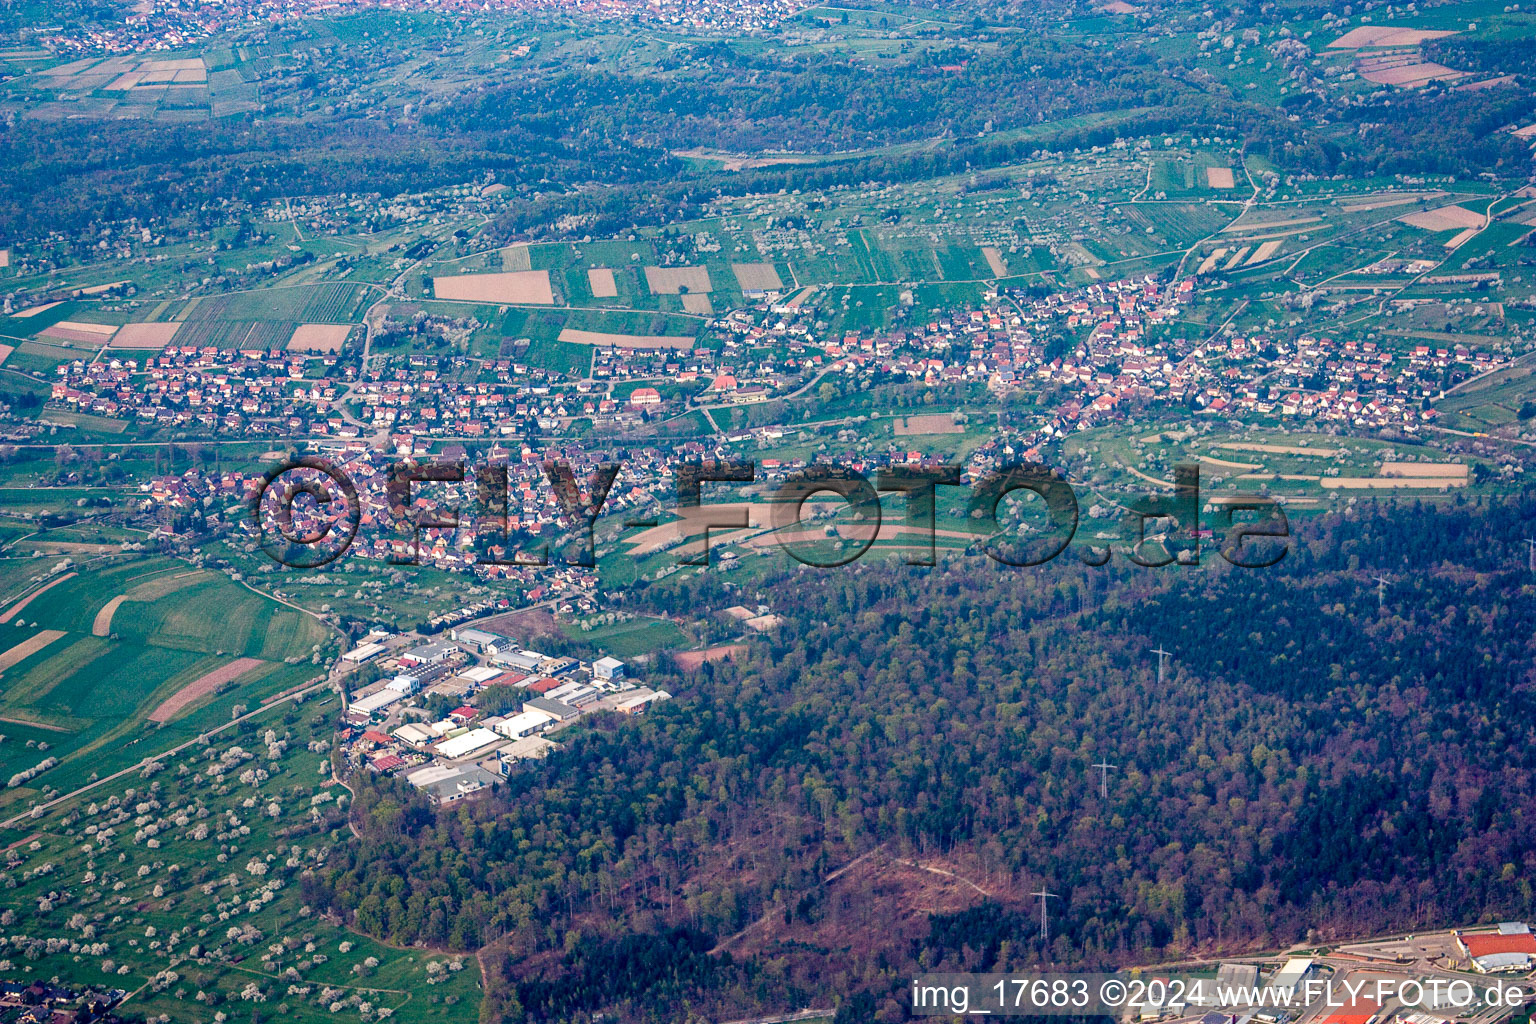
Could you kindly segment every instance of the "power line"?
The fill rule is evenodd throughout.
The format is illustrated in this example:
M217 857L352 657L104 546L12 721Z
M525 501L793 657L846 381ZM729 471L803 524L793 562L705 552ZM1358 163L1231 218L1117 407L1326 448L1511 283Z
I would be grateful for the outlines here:
M1101 762L1091 766L1101 770L1101 799L1107 799L1107 774L1109 770L1118 769L1118 765L1109 764L1106 762Z
M1041 933L1043 946L1048 950L1049 946L1048 907L1047 899L1052 898L1059 898L1058 894L1048 892L1042 884L1042 889L1031 894L1040 898L1041 908Z

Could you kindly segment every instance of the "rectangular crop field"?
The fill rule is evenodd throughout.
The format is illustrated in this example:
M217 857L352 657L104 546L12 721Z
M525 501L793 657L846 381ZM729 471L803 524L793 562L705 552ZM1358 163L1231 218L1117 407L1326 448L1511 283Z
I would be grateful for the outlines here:
M780 291L783 287L782 280L772 263L754 263L736 264L732 263L731 270L743 292L770 291Z
M548 272L531 270L489 274L460 275L433 278L434 297L441 299L496 304L527 305L554 305L554 299Z
M120 328L112 340L112 347L117 349L160 350L170 343L182 325L176 321L163 323L131 323Z
M1457 230L1483 226L1484 216L1464 207L1454 204L1432 210L1416 212L1397 218L1399 222L1431 231Z
M708 271L705 267L653 267L645 267L645 274L648 287L653 295L678 294L684 291L708 293L713 289Z
M300 324L295 327L287 345L288 351L308 351L328 353L339 351L350 333L353 325L343 324Z
M1235 182L1233 170L1229 167L1213 167L1206 167L1207 184L1214 189L1235 189Z
M605 268L595 268L587 270L589 287L594 298L614 298L618 296L618 290L613 269Z
M695 339L690 336L663 336L618 334L566 328L560 332L558 340L576 344L634 349L651 349L668 348L682 350L692 349Z

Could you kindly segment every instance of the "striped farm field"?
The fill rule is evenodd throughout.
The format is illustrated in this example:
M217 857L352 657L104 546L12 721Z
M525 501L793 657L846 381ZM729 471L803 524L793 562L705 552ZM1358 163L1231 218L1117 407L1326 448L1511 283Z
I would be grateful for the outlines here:
M13 743L0 743L0 778L31 768L48 756L61 762L30 783L0 790L0 808L29 798L41 784L57 788L82 782L91 774L132 764L149 754L228 720L232 705L252 705L313 678L316 671L308 660L315 647L331 639L328 630L309 615L276 602L225 577L173 559L119 555L80 564L76 574L56 577L45 587L12 585L12 607L27 601L0 630L0 735L46 736L46 753Z

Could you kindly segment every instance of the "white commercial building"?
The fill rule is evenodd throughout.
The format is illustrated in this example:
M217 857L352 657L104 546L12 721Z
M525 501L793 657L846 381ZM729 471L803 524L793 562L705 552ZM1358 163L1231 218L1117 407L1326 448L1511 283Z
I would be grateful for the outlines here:
M408 723L395 729L393 735L401 741L414 746L425 746L430 744L438 738L438 734L427 727L417 723Z
M503 741L504 737L489 729L479 728L445 740L439 743L436 749L441 756L450 759L467 757L492 745Z
M405 698L406 694L397 690L386 688L365 697L360 698L349 705L349 710L356 711L367 715L371 715Z
M1291 958L1269 979L1269 986L1277 991L1279 998L1285 998L1295 993L1311 972L1314 962L1311 958Z
M413 694L420 689L420 681L416 676L405 674L397 676L386 685L386 689L397 691L405 695Z
M508 738L517 739L542 728L555 721L554 717L537 710L527 710L496 723L493 730Z
M370 642L362 644L342 656L344 661L360 664L376 656L385 650L384 644Z

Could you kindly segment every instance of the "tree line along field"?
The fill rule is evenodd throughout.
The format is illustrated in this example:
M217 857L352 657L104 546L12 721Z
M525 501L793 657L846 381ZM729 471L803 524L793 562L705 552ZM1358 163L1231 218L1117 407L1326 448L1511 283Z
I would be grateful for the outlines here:
M152 1018L211 1019L220 1014L234 1019L356 1022L388 1019L406 1024L460 1021L479 1004L479 973L474 956L392 948L349 931L306 905L304 874L322 865L335 845L346 840L347 791L332 778L328 749L337 697L325 694L296 706L290 701L161 763L160 770L127 776L3 832L6 927L0 955L29 977L63 977L71 984L118 988L134 993L122 1012Z
M45 790L65 791L230 720L231 706L249 706L314 677L313 647L328 642L330 634L311 617L256 594L220 576L163 558L106 559L78 565L78 573L37 592L0 627L0 733L17 732L0 743L0 773L9 778L53 756L60 765L0 791L0 807L20 806ZM35 742L47 742L47 751L36 750ZM0 615L16 606L8 599Z

